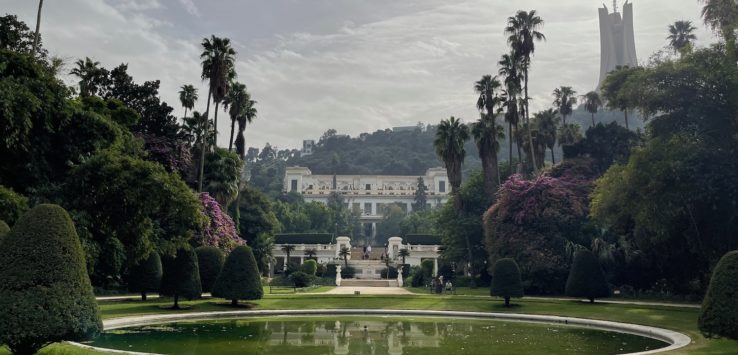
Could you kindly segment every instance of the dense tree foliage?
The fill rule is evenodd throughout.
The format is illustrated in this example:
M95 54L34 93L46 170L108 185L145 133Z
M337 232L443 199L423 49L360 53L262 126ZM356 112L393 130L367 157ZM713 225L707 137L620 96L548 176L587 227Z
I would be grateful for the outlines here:
M158 253L154 251L146 258L133 265L129 268L128 279L128 290L131 292L135 292L140 293L143 301L146 301L147 296L147 292L157 292L159 289L163 272L162 267L161 259Z
M216 247L210 246L202 246L195 249L197 255L199 272L203 292L211 292L214 284L223 267L225 261L225 257L222 251Z
M228 255L222 270L216 281L212 292L214 297L224 298L232 301L233 306L237 305L239 300L253 300L263 298L263 292L260 275L256 261L250 247L246 246L239 246Z
M162 261L163 267L163 273L159 290L160 295L173 298L174 303L172 309L179 309L179 301L180 297L191 300L200 298L202 292L197 255L192 247L186 246L177 250L175 256L164 256Z
M609 290L608 285L596 256L590 250L580 250L575 253L573 259L568 277L566 283L565 292L567 296L578 297L584 297L593 302L595 298L600 298L609 296Z
M707 336L722 336L738 340L738 296L738 282L738 251L732 251L723 256L714 269L707 293L703 302L702 309L699 318L699 327L703 334Z
M504 298L505 306L509 306L511 297L519 298L523 296L523 286L522 286L520 270L517 264L513 259L508 258L504 258L496 261L493 267L492 272L491 295Z
M12 225L20 216L28 210L28 200L26 197L16 193L12 190L0 185L0 219Z
M244 240L240 238L232 219L215 199L214 199L206 192L199 194L199 199L206 217L208 221L205 224L197 233L191 241L194 245L201 246L213 246L227 252L239 245L244 244Z
M0 343L6 344L14 354L32 354L50 343L66 340L77 341L88 340L102 330L102 324L90 282L85 267L84 254L73 223L68 213L58 205L42 204L35 207L21 217L0 247Z
M0 221L0 242L1 244L6 235L10 232L10 228L6 222L1 220Z

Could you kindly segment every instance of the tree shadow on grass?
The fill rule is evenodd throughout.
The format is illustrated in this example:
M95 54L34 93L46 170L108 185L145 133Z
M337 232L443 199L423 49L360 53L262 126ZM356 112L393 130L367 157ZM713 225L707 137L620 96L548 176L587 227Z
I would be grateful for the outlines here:
M238 304L234 305L230 302L213 302L212 304L220 307L234 309L241 309L246 310L255 308L257 305L253 303L243 303L239 302Z

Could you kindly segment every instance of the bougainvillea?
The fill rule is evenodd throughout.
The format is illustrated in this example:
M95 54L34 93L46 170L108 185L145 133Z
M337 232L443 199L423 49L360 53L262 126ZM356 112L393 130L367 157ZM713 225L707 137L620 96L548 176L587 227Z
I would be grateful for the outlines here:
M515 259L520 264L524 285L529 293L556 293L562 291L567 275L572 253L581 246L588 245L590 237L582 229L588 214L588 195L591 190L592 180L575 174L566 174L556 177L547 174L529 181L518 175L513 175L501 186L496 203L485 213L484 220L486 235L486 245L492 261L507 257Z
M137 134L136 136L144 141L145 148L148 153L148 159L160 163L170 172L176 172L183 176L188 172L192 164L192 158L191 153L185 142L171 139L150 134Z
M233 219L224 211L216 200L206 192L199 193L199 198L204 208L204 214L210 220L201 231L195 236L194 243L199 246L203 245L214 246L224 251L228 252L240 245L244 245L245 241L239 237Z

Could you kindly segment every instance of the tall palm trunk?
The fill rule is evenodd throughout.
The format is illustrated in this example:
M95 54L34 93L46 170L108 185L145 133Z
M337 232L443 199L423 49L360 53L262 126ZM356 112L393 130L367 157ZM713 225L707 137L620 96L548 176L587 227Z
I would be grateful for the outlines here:
M499 178L499 171L497 161L497 157L494 151L490 151L485 154L481 157L485 179L484 178L485 190L488 196L492 196L496 191L497 187L500 183Z
M625 110L624 111L625 125L626 129L629 129L628 115L628 111L627 109Z
M595 125L594 114L592 111L591 115L592 123L592 127L596 126Z
M555 165L556 164L554 152L554 148L552 146L551 149L551 153L552 161L552 165Z
M34 39L32 56L36 57L35 56L37 52L39 40L40 38L40 25L42 9L43 4L43 0L40 0L37 15L37 20Z
M202 192L203 188L204 166L206 146L209 118L209 112L210 104L212 93L212 87L209 88L207 103L205 114L205 122L203 131L201 135L201 144L200 165L198 183L198 192Z
M533 144L532 135L532 127L530 122L529 111L529 99L528 86L529 78L528 74L529 68L528 70L527 65L524 70L525 94L525 104L526 110L525 114L526 122L528 125L527 134L528 132L528 138L531 150L531 155L530 155L534 173L538 174L538 166L536 160Z
M519 139L517 139L518 136L519 128L517 124L515 124L514 127L515 135L516 139L514 140L516 141L515 143L517 150L518 163L522 162L522 154L521 145Z
M231 152L232 151L234 136L235 127L236 119L234 118L232 118L231 131L230 130L229 148L229 152Z
M562 115L563 125L566 125L566 115Z
M215 106L214 123L214 140L213 144L216 148L217 147L218 127L218 117L219 105L219 101L215 102Z
M513 153L513 143L512 126L512 122L508 122L509 126L508 128L509 158L508 165L510 166L512 171Z

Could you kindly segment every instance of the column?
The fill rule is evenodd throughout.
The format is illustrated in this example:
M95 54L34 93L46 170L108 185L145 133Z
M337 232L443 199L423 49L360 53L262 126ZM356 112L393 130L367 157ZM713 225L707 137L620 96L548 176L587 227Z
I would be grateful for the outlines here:
M377 206L376 202L372 202L371 204L372 208L371 214L373 215L377 215Z
M412 211L412 203L410 202L408 202L406 203L407 207L407 213L413 212Z
M438 261L437 257L432 260L434 260L433 269L433 275L435 278L438 274Z
M302 265L304 262L304 256L301 256L300 259L300 264Z

